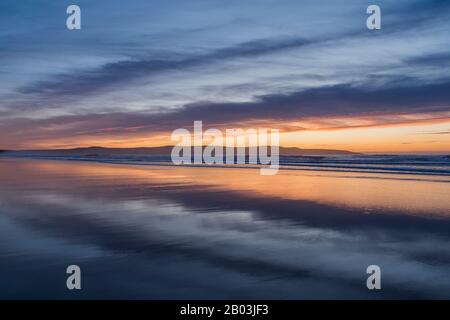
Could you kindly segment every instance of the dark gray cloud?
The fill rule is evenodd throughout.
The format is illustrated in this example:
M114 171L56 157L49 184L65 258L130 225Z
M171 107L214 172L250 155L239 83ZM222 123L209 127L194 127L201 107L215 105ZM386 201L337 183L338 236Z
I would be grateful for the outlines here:
M240 103L202 103L187 105L176 113L178 119L203 119L215 122L226 121L258 120L262 119L285 120L304 117L323 116L359 115L368 113L423 112L436 112L446 110L450 107L450 80L441 83L417 85L407 85L400 87L391 87L371 88L367 86L338 85L311 89L289 94L270 95L259 97L256 102Z
M171 112L161 113L113 113L66 116L38 120L24 119L13 119L9 122L0 126L0 130L4 133L0 140L0 144L4 145L23 140L28 137L28 141L52 138L84 136L98 137L108 135L125 136L129 134L162 132L169 131L182 127L190 128L195 120L202 120L206 126L235 126L240 123L252 121L271 121L278 122L297 120L310 117L345 116L352 117L372 115L385 116L384 122L391 123L390 114L400 114L429 113L450 111L450 80L436 83L418 85L414 84L392 87L379 87L340 85L317 88L286 94L260 96L254 102L232 103L218 103L206 102L186 105L180 109Z
M449 68L450 62L450 52L442 52L438 53L434 53L426 55L422 55L408 59L404 60L406 64L421 65L428 66L432 66L444 68Z
M431 132L427 134L440 135L445 135L450 134L450 130L446 131L432 132Z
M19 93L26 94L37 94L46 97L56 96L57 97L63 96L84 95L94 92L100 91L105 88L118 84L125 83L144 77L150 77L154 75L159 75L167 71L173 71L182 70L237 58L245 58L274 53L285 50L299 48L303 46L321 41L326 41L323 39L314 41L301 38L291 38L286 40L262 39L244 43L231 47L224 48L208 53L183 57L177 54L168 55L164 58L139 59L122 61L106 64L96 69L85 71L76 72L72 74L61 74L52 79L45 81L39 81L18 89Z

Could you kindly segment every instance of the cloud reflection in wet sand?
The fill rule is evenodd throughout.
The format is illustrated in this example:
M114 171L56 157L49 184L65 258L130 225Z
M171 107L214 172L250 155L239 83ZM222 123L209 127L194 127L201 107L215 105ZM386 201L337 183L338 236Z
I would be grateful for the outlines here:
M275 177L259 176L256 170L133 166L33 160L0 160L0 273L1 298L103 297L108 298L379 298L450 297L450 281L446 280L450 265L450 235L449 204L444 200L450 189L449 180L409 176L411 180L393 175L341 173L283 172ZM84 289L74 294L65 289L65 266L75 263L82 267ZM371 264L381 265L383 290L374 293L365 288L365 268Z

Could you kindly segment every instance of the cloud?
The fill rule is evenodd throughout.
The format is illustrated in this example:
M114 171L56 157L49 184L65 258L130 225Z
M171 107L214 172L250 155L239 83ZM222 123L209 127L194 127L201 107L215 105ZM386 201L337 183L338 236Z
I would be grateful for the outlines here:
M445 135L450 134L450 130L446 131L442 131L434 132L427 133L429 134L440 135Z
M201 66L210 65L211 63L238 58L245 58L274 53L282 51L301 47L318 41L307 40L302 38L292 38L283 40L273 39L264 39L252 41L216 50L212 52L203 54L181 57L177 54L173 54L165 58L153 59L155 58L127 60L109 63L92 70L85 70L68 74L57 75L52 80L38 81L18 89L18 93L30 95L36 94L45 97L52 97L84 95L94 92L100 91L111 86L129 82L144 77L149 77L161 74L168 71L178 71Z
M24 140L35 141L56 138L88 136L95 138L106 136L137 136L144 133L149 134L168 132L181 127L190 128L195 120L202 120L207 127L236 127L245 123L260 122L281 126L285 130L299 130L303 128L289 127L285 123L309 119L318 119L318 123L327 126L327 118L338 117L368 118L374 120L365 123L369 125L378 125L419 121L424 119L423 113L429 114L429 119L447 117L450 106L450 80L439 83L421 84L410 83L395 87L388 86L382 87L339 85L310 89L288 94L267 95L258 97L253 102L231 103L218 103L208 102L188 104L181 108L170 112L154 113L113 113L64 116L45 119L14 119L0 126L2 137L0 141L1 145L11 145L11 142ZM401 114L409 116L392 116ZM413 117L414 113L421 116Z
M301 37L269 38L249 41L199 54L177 53L167 53L163 56L138 57L104 64L95 68L74 70L68 73L56 74L45 80L38 80L26 85L17 88L15 94L9 96L7 101L12 104L3 108L17 110L36 110L40 108L60 108L62 104L72 103L95 94L113 92L119 89L128 88L133 91L142 79L146 80L161 76L168 72L191 71L197 68L208 68L213 65L238 59L250 59L316 45L320 45L324 49L333 47L333 43L340 40L361 38L369 36L366 31L357 30L339 34L310 39ZM429 65L440 66L447 63L450 58L447 52L435 53L405 59L399 66L419 67ZM385 37L394 32L402 32L405 22L398 22L394 27L382 32ZM190 75L195 77L195 73Z
M187 70L194 68L209 66L212 64L235 59L252 58L263 56L320 44L328 47L337 41L355 39L359 37L366 38L389 36L395 33L404 32L406 27L416 29L422 24L432 20L428 15L409 17L408 21L399 20L398 16L405 14L396 7L393 11L394 20L386 22L388 25L382 33L368 33L366 29L357 29L349 30L339 33L331 32L327 35L310 38L295 36L257 39L222 47L211 51L198 54L190 54L186 51L182 52L165 52L163 56L151 54L148 58L142 52L135 58L107 63L94 68L74 70L68 73L56 74L47 79L39 80L18 88L17 93L35 98L30 104L30 108L37 108L40 98L44 104L49 105L49 99L66 99L70 97L78 98L103 91L121 85L133 85L134 81L144 78L148 78L161 75L165 72ZM436 1L436 5L431 6L420 1L415 4L422 13L427 12L443 14L448 8L444 2ZM423 63L418 60L411 59L410 63ZM441 8L439 12L436 8Z
M405 60L405 63L410 64L428 66L432 66L441 67L448 66L450 63L450 53L448 52L441 52L437 53L434 53L425 55L421 55L416 57L410 58Z
M268 95L257 98L255 102L235 103L203 103L191 104L176 112L178 119L203 119L214 122L268 119L277 120L287 120L304 117L319 116L353 115L371 113L384 113L407 112L411 113L424 112L435 112L448 110L450 99L450 80L441 83L418 85L408 85L401 87L391 87L371 88L367 86L352 86L348 84L315 88L289 94Z
M368 32L364 24L350 23L336 29L334 11L322 17L315 9L305 22L305 26L314 27L323 26L324 30L308 33L309 37L283 36L271 23L251 14L251 26L222 24L229 19L218 19L221 32L197 35L178 46L164 46L167 33L174 26L171 22L152 33L167 53L149 51L149 37L120 38L115 43L120 50L127 53L127 43L132 42L136 44L133 48L134 58L107 63L112 59L90 59L85 56L73 63L74 70L57 74L58 67L43 72L33 69L26 71L22 77L17 72L18 81L31 81L26 85L12 86L18 90L2 96L0 111L0 145L13 145L21 139L28 141L89 135L94 137L171 131L176 128L190 126L194 120L201 120L212 126L224 126L255 122L275 123L287 130L302 129L290 127L287 122L312 118L319 119L317 125L333 125L326 120L335 117L373 117L370 123L377 124L410 121L391 115L441 113L449 110L450 86L444 68L450 57L441 44L442 31L437 30L427 43L424 39L446 16L450 7L446 1L416 1L406 10L402 1L394 5L381 4L391 14L383 16L383 28L379 33ZM217 74L204 76L198 73L228 62L238 62L229 70L214 68ZM247 32L244 36L232 35L225 39L212 38L238 29ZM342 14L349 15L359 10L359 6L350 4L342 9ZM88 46L86 41L72 44L64 42L64 46L76 47L81 50ZM253 33L255 26L263 26L271 31L266 33ZM189 71L181 77L163 77L170 72L176 74L181 71ZM191 30L206 27L195 23L187 26ZM189 36L174 33L171 41ZM95 39L102 31L97 30L87 38ZM412 43L407 40L412 36L420 38L418 43ZM415 51L422 45L432 52L424 54L425 50ZM105 43L115 37L105 34ZM292 80L285 77L290 71L294 75ZM434 73L429 71L429 66L438 67ZM131 35L141 34L134 29L129 31ZM152 79L161 80L161 87L155 81L149 84ZM84 69L75 68L83 65L91 66ZM288 4L280 12L289 11ZM106 52L99 52L100 56L104 58ZM381 47L386 43L393 48ZM17 41L24 41L11 34ZM211 94L213 86L217 89Z

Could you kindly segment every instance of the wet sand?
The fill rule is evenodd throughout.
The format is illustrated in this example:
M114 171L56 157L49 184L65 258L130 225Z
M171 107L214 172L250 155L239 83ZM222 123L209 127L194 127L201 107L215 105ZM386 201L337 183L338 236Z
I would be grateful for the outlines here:
M281 170L276 176L260 176L259 170L238 168L188 168L184 167L121 165L67 161L0 159L0 298L85 298L210 299L395 298L450 298L450 176L299 170ZM65 267L77 263L82 269L82 291L67 291ZM382 291L369 291L366 287L366 267L373 264L380 265L382 272Z

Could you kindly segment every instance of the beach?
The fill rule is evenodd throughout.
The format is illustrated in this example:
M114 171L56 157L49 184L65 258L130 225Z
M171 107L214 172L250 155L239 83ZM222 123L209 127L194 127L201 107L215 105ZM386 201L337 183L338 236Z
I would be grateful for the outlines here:
M344 170L327 165L327 170L298 165L282 169L275 176L263 176L253 168L232 168L182 167L145 164L29 159L0 158L0 299L93 298L138 299L371 299L450 298L450 175L418 170L416 174L410 172L369 170ZM82 290L69 291L66 287L66 267L74 264L82 267ZM382 290L368 290L366 286L368 265L379 265L382 273Z

